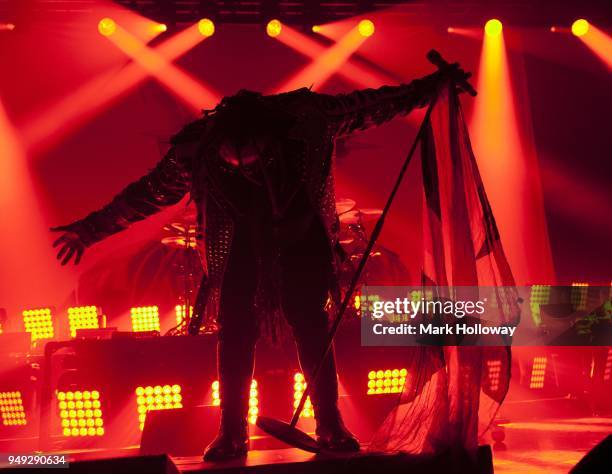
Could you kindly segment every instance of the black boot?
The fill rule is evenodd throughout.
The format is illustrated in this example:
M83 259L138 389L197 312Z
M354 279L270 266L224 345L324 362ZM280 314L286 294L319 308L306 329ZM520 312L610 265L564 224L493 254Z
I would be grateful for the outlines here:
M345 452L354 452L360 449L359 441L345 426L338 408L338 384L334 353L333 348L328 354L319 372L316 383L311 392L311 397L316 423L316 431L317 441L322 450ZM296 340L300 361L307 383L311 380L312 371L322 355L327 334L321 330L318 335L312 332L306 337L296 335Z
M332 410L328 409L324 411L324 415L317 415L317 409L315 406L316 430L317 441L321 449L325 451L344 452L356 452L360 450L360 445L357 439L345 426L340 413L336 406Z
M213 442L208 446L204 455L204 461L222 461L246 456L249 446L248 424L247 423L249 395L254 365L254 340L250 338L233 338L222 332L219 337L218 350L218 363L221 415L219 433Z
M221 418L221 422L218 435L215 439L207 448L203 459L210 462L221 461L233 459L246 456L248 451L249 445L248 425L245 416L238 419L222 409Z

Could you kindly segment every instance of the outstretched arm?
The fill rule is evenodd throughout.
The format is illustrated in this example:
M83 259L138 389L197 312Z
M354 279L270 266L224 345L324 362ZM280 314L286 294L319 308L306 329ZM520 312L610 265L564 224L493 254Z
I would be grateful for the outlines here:
M396 86L383 86L377 89L369 89L357 90L347 94L330 95L322 94L315 94L317 102L334 126L336 137L345 136L357 131L380 125L398 116L406 115L414 109L424 107L432 101L442 86L450 80L468 79L470 75L459 68L457 63L445 69L440 70L423 78L415 80L409 83Z
M57 256L63 266L74 257L77 265L85 249L109 236L125 229L130 225L158 212L164 207L178 203L191 188L191 164L198 145L196 141L173 141L173 145L167 153L148 174L124 188L112 201L100 209L81 219L69 224L50 229L65 232L53 243L54 248L60 246Z

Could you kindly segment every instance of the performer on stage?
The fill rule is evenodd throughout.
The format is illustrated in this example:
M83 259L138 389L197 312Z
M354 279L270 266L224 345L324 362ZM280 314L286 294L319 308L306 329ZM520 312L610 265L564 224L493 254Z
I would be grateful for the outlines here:
M51 229L64 232L53 244L60 247L58 257L64 265L72 259L78 263L87 247L170 205L178 203L188 192L197 205L199 227L205 231L207 276L199 295L217 307L219 330L218 355L221 407L221 422L218 436L207 449L204 460L222 460L246 455L248 448L248 429L247 420L249 389L254 367L256 341L261 332L273 333L281 310L293 330L301 365L307 381L325 348L328 326L327 301L337 302L340 294L336 278L339 223L335 208L332 160L335 138L381 124L429 103L449 80L459 84L469 77L457 64L408 84L361 90L334 96L316 93L305 88L282 94L266 96L248 91L224 98L217 107L186 127L172 138L169 152L148 174L125 188L106 206L73 223ZM340 451L358 451L359 443L344 425L337 405L338 389L335 361L332 351L324 363L311 396L315 414L317 441L323 449Z

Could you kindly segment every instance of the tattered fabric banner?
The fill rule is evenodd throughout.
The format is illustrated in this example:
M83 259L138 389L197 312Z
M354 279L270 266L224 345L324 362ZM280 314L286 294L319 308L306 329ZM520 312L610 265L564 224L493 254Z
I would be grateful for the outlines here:
M457 94L449 88L440 92L421 137L421 154L424 198L423 235L424 249L422 274L423 286L430 290L442 287L497 286L497 319L492 324L517 324L520 313L518 295L514 287L515 283L501 244L497 228L471 146L468 132ZM407 348L402 366L408 368L408 375L397 403L374 436L369 449L374 451L420 453L460 452L464 454L476 452L479 437L490 425L508 390L510 377L510 347L502 347L500 340L500 347L469 347L459 346ZM468 294L468 298L478 298L478 294Z

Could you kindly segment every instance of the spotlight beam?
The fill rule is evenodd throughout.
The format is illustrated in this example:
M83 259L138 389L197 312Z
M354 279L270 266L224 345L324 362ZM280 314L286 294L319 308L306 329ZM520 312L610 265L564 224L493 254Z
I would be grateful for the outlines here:
M612 70L612 37L590 23L587 30L584 34L577 36L580 40Z
M313 89L320 89L324 84L334 73L338 72L353 81L359 81L366 82L368 86L385 82L384 78L348 62L349 58L363 43L368 38L360 33L358 25L353 28L336 43L327 49L315 41L284 25L284 31L277 37L281 42L311 57L313 61L302 70L289 79L278 88L278 92L296 89L304 86L309 87L313 84Z
M196 112L217 102L217 96L191 76L172 64L157 52L143 43L134 36L118 25L116 32L107 38L120 49L188 105Z
M496 34L484 34L478 78L478 98L475 102L471 128L474 147L485 186L495 213L502 241L518 284L523 285L535 282L554 283L554 275L548 233L545 219L540 177L537 159L528 141L523 142L525 128L521 127L517 117L513 90L503 33L500 29ZM510 192L512 199L507 198Z
M104 73L86 83L71 94L66 96L35 117L30 119L20 127L22 131L22 139L29 152L38 151L55 144L75 129L94 117L149 77L149 72L134 61L123 68ZM207 38L198 31L198 25L195 24L174 35L156 47L154 51L168 62L173 61Z
M17 131L10 120L0 97L0 215L0 244L2 259L0 267L0 300L9 311L14 312L26 305L36 305L45 300L58 300L74 285L73 276L61 271L54 258L48 232L48 228L41 214L41 204L37 198L37 190L32 180L26 157L26 153L17 135Z

